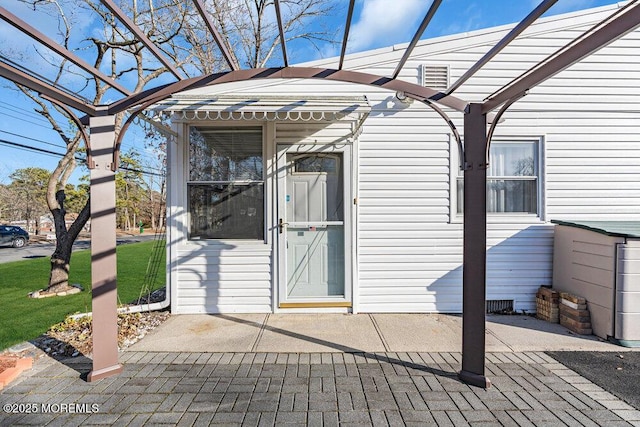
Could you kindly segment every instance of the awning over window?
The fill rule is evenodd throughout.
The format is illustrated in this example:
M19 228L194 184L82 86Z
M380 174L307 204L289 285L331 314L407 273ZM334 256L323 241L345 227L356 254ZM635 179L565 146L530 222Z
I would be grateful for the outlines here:
M362 122L370 112L371 106L365 96L352 97L262 96L256 97L244 96L213 96L175 95L169 99L158 104L153 108L157 113L171 112L177 120L262 120L277 121L284 120L307 121L333 121L346 119Z

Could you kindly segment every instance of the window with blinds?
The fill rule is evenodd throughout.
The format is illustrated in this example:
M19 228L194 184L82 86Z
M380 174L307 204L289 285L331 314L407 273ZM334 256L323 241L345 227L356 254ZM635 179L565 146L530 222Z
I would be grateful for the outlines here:
M264 192L262 127L223 127L191 126L189 134L189 179L187 183L187 193L189 209L189 239L245 239L264 240Z
M487 172L487 213L517 213L538 214L539 174L538 141L493 141L490 149L489 168ZM457 192L457 213L461 214L463 210L463 172L459 171L456 180Z

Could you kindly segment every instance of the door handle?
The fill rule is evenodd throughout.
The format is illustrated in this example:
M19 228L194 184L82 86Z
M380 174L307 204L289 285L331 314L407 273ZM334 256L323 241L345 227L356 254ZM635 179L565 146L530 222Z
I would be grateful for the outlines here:
M281 217L279 220L278 226L279 228L279 233L282 234L284 230L285 226L289 225L288 224L286 221L285 223Z

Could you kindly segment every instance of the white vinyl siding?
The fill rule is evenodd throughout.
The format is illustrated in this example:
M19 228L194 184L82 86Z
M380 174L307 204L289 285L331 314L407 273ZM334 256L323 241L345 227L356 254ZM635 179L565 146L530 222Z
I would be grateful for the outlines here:
M510 108L495 131L496 139L541 137L544 139L540 215L489 216L487 245L487 299L514 299L516 310L535 310L535 292L540 285L551 285L554 225L545 222L551 219L636 220L640 216L640 31L635 31L537 87ZM315 80L249 82L203 89L202 92L233 91L234 95L255 94L367 96L373 109L362 127L356 158L357 262L354 277L354 310L359 312L460 312L462 308L462 224L451 221L450 130L441 117L417 101L410 105L400 103L393 92L361 85ZM615 5L576 15L548 17L535 24L454 94L468 101L480 101L614 11ZM399 78L419 84L422 63L448 66L452 83L511 29L510 26L420 41ZM404 45L346 56L345 68L385 76L391 75L404 52ZM278 143L323 143L332 138L320 133L321 124L277 123ZM445 109L463 135L463 114ZM336 58L303 65L335 68ZM345 130L333 124L322 131L335 132L334 137ZM270 251L257 264L267 265ZM306 136L298 131L307 126Z
M179 262L176 275L179 284L177 291L178 307L174 307L175 313L230 313L271 312L271 250L265 245L261 249L250 247L245 248L241 246L233 247L226 245L215 244L205 246L183 245L178 251Z
M424 108L417 105L402 111L373 110L360 137L359 164L359 298L358 311L365 312L423 311L461 312L461 274L459 270L462 262L462 228L456 225L447 225L449 212L449 146L447 128ZM371 102L384 108L386 104Z

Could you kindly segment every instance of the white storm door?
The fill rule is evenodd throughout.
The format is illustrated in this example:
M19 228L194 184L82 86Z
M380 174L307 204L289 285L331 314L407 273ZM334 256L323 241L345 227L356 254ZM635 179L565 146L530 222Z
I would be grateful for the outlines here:
M309 145L278 146L278 228L280 284L279 293L280 308L300 304L307 306L349 306L351 298L351 247L350 174L350 147L321 147Z

